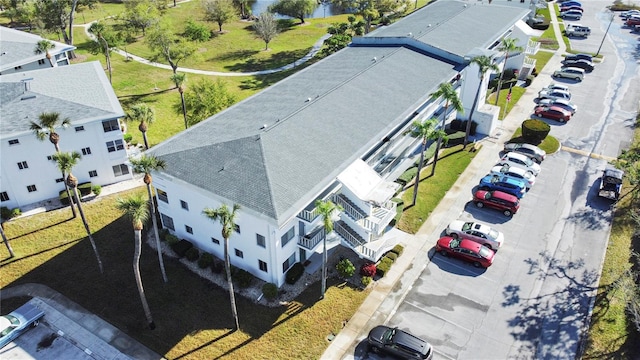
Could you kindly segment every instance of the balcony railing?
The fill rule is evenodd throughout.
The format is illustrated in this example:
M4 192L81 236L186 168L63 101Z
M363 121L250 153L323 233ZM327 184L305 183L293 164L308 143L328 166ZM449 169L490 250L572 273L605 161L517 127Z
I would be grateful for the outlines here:
M527 57L525 57L523 64L524 67L528 67L533 68L535 67L536 63L537 60L533 58Z
M540 47L540 42L529 40L527 46L525 50L525 53L529 55L534 55L539 51Z
M373 261L376 252L364 246L365 245L357 234L344 223L341 221L335 222L334 231L339 234L351 248L363 257Z
M341 194L337 194L334 198L335 203L343 207L345 213L352 217L355 221L359 221L368 215L365 213L349 200L348 198Z
M319 212L317 207L313 208L315 209L309 210L305 210L301 211L298 215L298 217L309 222L313 222L313 220L319 216Z
M309 250L312 250L325 238L323 229L320 229L315 232L304 236L300 236L298 240L298 245L305 248Z

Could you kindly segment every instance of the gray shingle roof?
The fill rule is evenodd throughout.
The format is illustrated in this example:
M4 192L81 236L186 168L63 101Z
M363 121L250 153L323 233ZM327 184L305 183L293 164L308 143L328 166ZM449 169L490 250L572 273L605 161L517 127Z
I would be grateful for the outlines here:
M119 118L125 115L99 61L95 61L73 65L62 66L0 76L0 116L2 120L0 130L1 136L29 131L29 121L35 121L42 112L59 112L62 118L70 118L72 124L80 124L99 119ZM27 90L25 92L25 81Z
M42 59L44 55L40 55L34 54L34 50L38 41L44 39L37 35L0 26L0 72L21 65L37 61L38 59ZM52 41L56 47L50 51L50 54L56 54L75 49L75 46L68 45L63 43Z

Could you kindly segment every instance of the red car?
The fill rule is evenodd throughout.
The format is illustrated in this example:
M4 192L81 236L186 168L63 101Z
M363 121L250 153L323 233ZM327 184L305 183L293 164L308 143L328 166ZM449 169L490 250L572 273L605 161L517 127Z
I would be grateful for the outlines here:
M479 190L475 192L473 202L478 208L487 207L499 210L506 216L511 216L517 212L519 208L519 199L515 196L499 191L491 191Z
M626 25L630 27L633 27L637 25L640 25L640 17L631 17L626 21Z
M534 111L535 115L541 117L556 120L563 123L569 121L571 118L571 112L563 108L556 106L552 106L542 105L536 107Z
M465 239L455 239L449 236L444 236L437 241L435 250L444 256L450 256L458 258L471 263L476 267L481 267L488 268L493 262L495 253L487 247L473 241Z

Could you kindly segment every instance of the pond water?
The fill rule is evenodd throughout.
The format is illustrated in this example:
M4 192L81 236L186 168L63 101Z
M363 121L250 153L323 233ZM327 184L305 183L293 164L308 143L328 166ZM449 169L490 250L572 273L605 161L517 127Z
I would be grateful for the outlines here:
M324 17L342 14L343 12L342 10L330 4L322 5L321 3L316 9L311 16L307 16L310 18L322 18ZM278 0L255 0L251 5L252 14L256 16L263 12L266 12L269 6L276 2ZM276 17L281 19L290 17L282 16L276 13Z

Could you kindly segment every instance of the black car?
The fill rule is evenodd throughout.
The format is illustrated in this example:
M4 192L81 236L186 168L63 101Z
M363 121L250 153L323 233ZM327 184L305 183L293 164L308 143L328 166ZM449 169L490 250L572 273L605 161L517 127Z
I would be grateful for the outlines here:
M397 328L392 328L382 325L373 328L369 333L367 340L369 345L373 351L381 351L406 359L431 359L433 355L432 347L428 342Z
M587 60L582 59L572 60L566 60L566 58L563 62L564 66L581 68L587 72L589 72L593 71L594 67L592 62Z
M586 60L590 62L593 60L592 56L588 54L584 54L581 53L577 54L570 54L566 55L564 60Z

